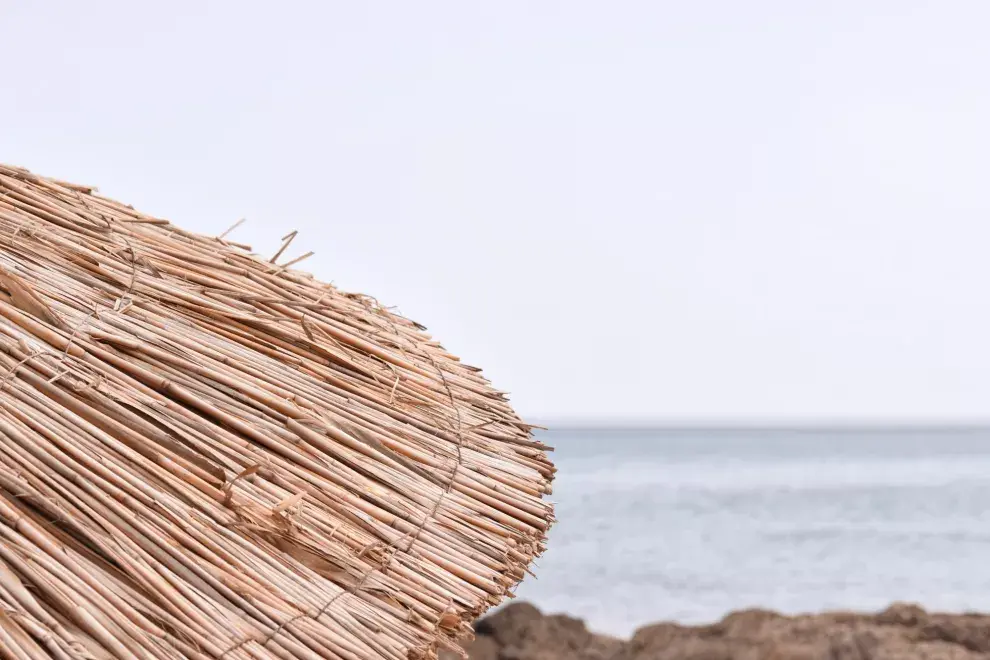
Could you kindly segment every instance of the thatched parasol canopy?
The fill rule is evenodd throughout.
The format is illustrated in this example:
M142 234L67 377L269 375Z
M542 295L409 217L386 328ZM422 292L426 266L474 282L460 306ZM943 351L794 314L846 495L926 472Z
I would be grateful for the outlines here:
M469 631L469 621L507 596L542 549L553 510L545 500L554 470L543 446L478 370L462 364L415 324L386 310L369 297L341 292L307 274L258 256L233 241L191 233L78 186L40 177L19 168L0 166L0 656L15 658L349 659L427 657Z

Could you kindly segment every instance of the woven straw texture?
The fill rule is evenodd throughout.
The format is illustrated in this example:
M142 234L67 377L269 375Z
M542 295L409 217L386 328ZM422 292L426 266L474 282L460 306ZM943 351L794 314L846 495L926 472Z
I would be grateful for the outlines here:
M284 262L292 233L274 257L265 259L227 238L197 235L99 195L91 188L40 177L16 167L0 166L0 657L21 658L347 659L432 657L469 632L471 620L507 596L542 550L554 513L546 500L554 470L545 447L476 369L463 364L415 324L381 307L373 298L341 292Z

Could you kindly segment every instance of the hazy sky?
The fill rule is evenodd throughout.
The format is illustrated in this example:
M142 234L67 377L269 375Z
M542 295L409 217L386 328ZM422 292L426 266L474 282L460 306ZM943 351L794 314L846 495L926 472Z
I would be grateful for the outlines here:
M530 418L621 418L713 421L779 418L990 419L990 4L983 2L532 2L0 2L0 160L83 183L194 230L218 234L243 215L249 221L232 236L269 255L289 229L301 230L290 256L315 249L306 268L346 289L366 292L426 325L452 350L483 369Z

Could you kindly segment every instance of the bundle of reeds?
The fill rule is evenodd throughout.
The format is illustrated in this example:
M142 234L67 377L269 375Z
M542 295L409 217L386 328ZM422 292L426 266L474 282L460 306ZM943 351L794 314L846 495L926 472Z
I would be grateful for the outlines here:
M20 168L0 166L0 656L34 660L44 658L346 659L428 657L469 631L468 622L506 596L542 549L553 510L544 499L554 472L545 448L476 369L463 365L413 323L386 310L369 297L343 293L296 270L250 253L250 248L224 238L199 236L94 193L93 189L36 176Z

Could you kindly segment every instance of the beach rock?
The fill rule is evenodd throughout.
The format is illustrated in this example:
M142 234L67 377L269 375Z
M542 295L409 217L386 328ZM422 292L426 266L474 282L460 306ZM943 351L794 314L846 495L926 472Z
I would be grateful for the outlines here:
M689 626L666 622L642 627L628 641L592 633L581 620L565 615L545 615L529 603L512 603L475 623L476 639L466 647L470 660L990 660L990 616L979 614L960 615L929 613L916 605L896 603L878 614L835 612L813 615L785 616L769 610L751 609L732 613L713 625Z
M469 660L498 660L500 648L498 644L493 638L483 635L478 635L475 639L464 643L463 648ZM448 650L441 650L439 653L439 660L462 660L462 655Z
M498 660L555 660L559 659L608 660L615 656L623 644L620 640L590 633L581 620L565 615L544 615L535 607L527 603L513 603L478 622L475 628L478 639L488 637L497 643L499 648Z

